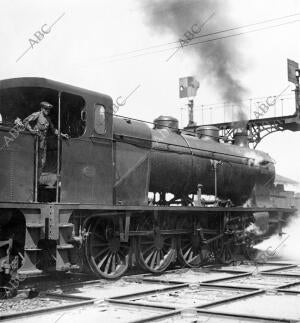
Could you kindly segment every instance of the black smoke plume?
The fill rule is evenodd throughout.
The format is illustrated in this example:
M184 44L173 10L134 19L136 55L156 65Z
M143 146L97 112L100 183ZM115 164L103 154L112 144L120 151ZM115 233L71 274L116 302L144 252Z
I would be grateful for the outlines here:
M214 32L232 27L233 23L229 19L227 13L231 9L225 6L228 1L206 0L191 1L175 0L150 0L148 1L143 1L143 10L146 22L153 31L157 33L171 33L180 40L185 40L184 33L190 30L193 24L201 25L207 20L201 31L197 36ZM205 78L212 83L225 101L239 107L236 112L236 117L240 120L247 119L242 110L242 100L248 92L234 75L243 71L245 66L242 61L238 48L238 40L234 37L191 46L183 47L187 55L193 55L195 58L195 75L201 78ZM217 35L204 38L194 38L188 44L195 42L217 37L222 35Z

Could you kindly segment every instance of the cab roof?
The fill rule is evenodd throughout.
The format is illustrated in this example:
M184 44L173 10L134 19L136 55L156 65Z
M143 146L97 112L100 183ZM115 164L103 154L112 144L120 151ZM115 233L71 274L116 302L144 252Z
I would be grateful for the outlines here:
M110 96L98 92L92 91L71 85L48 79L44 78L34 77L23 77L19 78L15 78L0 80L0 90L5 89L11 88L26 87L36 87L47 88L55 90L59 92L66 92L72 94L78 95L84 97L88 101L90 99L94 100L100 97L105 100L112 100Z

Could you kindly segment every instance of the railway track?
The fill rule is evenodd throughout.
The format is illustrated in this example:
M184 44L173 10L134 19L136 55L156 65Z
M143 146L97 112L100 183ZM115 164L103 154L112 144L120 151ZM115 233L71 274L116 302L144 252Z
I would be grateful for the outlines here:
M176 269L167 271L160 275L146 274L134 274L115 281L99 280L94 280L90 277L78 277L54 283L48 280L37 295L24 295L24 289L20 288L18 296L8 300L0 300L0 321L27 322L82 322L86 320L90 323L95 322L206 322L296 322L300 320L300 269L297 265L286 263L257 263L245 262L237 265L223 266L210 266L199 269Z

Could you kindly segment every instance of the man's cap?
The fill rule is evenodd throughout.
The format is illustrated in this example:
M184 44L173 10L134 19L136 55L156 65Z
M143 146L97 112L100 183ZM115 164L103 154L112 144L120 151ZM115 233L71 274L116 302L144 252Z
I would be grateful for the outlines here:
M48 102L44 101L43 100L40 104L40 107L43 108L48 109L52 109L53 107L53 105Z

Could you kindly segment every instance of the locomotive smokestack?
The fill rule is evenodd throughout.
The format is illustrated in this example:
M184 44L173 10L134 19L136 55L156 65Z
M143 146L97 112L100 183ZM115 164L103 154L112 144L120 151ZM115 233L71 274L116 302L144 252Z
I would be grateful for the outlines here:
M244 130L236 132L233 138L234 140L234 145L236 145L242 147L249 147L249 140L247 132L247 130Z
M193 74L204 77L208 81L215 85L225 101L236 106L235 119L242 120L247 119L242 108L242 100L248 92L238 79L236 71L242 73L245 68L240 54L238 50L237 38L234 37L221 40L210 41L206 43L193 45L193 43L211 38L210 36L203 38L192 38L188 43L187 47L183 46L184 55L192 55L195 59L195 70ZM154 0L148 0L146 6L143 5L146 20L151 29L160 34L165 33L172 33L178 39L182 40L186 39L184 35L195 23L199 26L214 13L216 14L204 25L202 29L195 37L228 28L233 26L226 15L230 8L224 6L223 1L209 0L194 1L186 3L179 0L166 0L162 1ZM176 57L171 58L176 60Z

